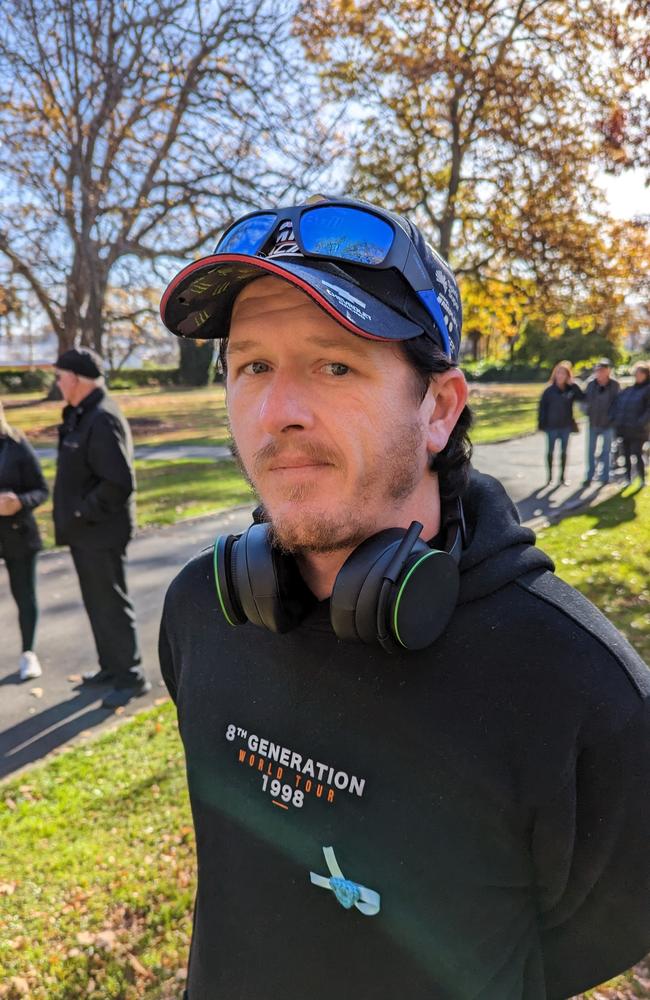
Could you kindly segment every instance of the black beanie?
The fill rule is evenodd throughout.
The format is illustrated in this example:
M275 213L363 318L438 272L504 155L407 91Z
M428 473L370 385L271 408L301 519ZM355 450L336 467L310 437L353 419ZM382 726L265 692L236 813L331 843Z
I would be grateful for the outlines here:
M55 364L56 368L72 372L80 376L90 379L95 379L103 376L103 360L98 354L89 348L83 347L68 349L59 356Z

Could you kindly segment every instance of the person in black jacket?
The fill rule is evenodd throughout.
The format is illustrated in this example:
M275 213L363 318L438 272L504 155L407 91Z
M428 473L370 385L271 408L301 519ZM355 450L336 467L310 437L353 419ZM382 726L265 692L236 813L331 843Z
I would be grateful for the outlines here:
M34 646L38 614L36 587L36 560L43 543L32 511L45 501L49 492L36 455L27 440L7 423L0 402L0 557L4 558L9 577L10 588L18 609L22 646L22 652L19 663L19 676L22 681L39 677L42 671Z
M560 1000L597 984L638 961L650 947L650 672L596 608L558 579L499 483L470 469L466 382L458 367L461 321L460 295L453 273L410 221L353 199L316 199L305 205L265 210L237 222L209 257L188 264L171 282L160 305L164 322L175 335L221 339L230 424L238 455L262 503L242 536L222 536L178 573L165 598L159 645L163 676L177 708L196 832L199 872L187 983L187 1000L433 1000Z
M142 668L133 606L128 594L126 579L126 548L135 526L133 447L130 430L118 407L105 391L101 359L87 347L65 351L56 361L57 382L67 404L59 430L58 462L54 490L54 519L56 543L69 545L96 645L100 670L82 674L85 685L110 683L114 686L103 699L103 707L113 709L151 690Z
M560 441L560 465L559 484L567 484L565 476L569 435L578 429L573 412L573 406L576 401L581 401L585 398L582 389L574 382L571 363L567 361L561 361L554 366L549 384L540 398L538 416L538 428L546 432L547 438L547 454L546 458L547 470L547 485L552 482L554 454L556 443Z
M645 362L638 362L634 368L635 382L620 393L616 399L612 411L612 418L615 425L617 435L622 438L624 451L627 483L630 484L632 480L632 456L636 461L636 468L641 487L645 486L645 468L643 456L644 443L650 438L650 365Z

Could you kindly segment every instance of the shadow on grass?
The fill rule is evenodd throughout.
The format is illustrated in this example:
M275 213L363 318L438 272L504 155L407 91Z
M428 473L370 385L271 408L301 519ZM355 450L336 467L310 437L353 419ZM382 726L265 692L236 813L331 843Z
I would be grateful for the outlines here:
M596 519L592 527L597 530L612 527L634 521L638 516L635 499L640 487L623 495L619 494L594 506L589 506L598 496L599 486L589 488L583 487L576 489L557 506L553 504L554 496L558 486L556 485L541 487L534 490L516 504L521 521L528 521L536 517L545 517L553 523L587 515Z
M549 553L556 563L556 572L582 593L606 615L623 634L646 662L650 662L650 595L647 589L647 543L643 530L644 512L640 512L637 498L638 488L613 497L594 508L568 512L559 525L551 528L539 540L540 548ZM577 517L582 517L582 523L571 524Z
M624 523L634 521L638 516L635 497L641 488L614 497L592 508L587 512L583 508L570 511L566 514L564 519L570 519L578 516L582 516L586 513L595 518L592 528L598 530L612 528Z

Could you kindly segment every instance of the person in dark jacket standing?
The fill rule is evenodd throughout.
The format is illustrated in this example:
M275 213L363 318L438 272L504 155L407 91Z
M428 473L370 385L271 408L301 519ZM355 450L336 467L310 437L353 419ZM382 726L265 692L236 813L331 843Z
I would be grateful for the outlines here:
M610 458L614 432L614 424L612 418L613 407L620 390L620 386L617 380L611 377L611 361L607 358L603 358L596 364L594 377L588 382L585 392L584 408L588 418L587 468L583 486L589 485L596 474L596 451L598 439L601 438L601 450L598 460L601 465L600 481L604 484L609 483L610 467Z
M630 966L650 950L650 671L596 608L556 577L498 481L471 470L466 382L458 367L462 310L455 275L409 220L352 199L316 199L306 204L260 211L235 222L211 256L190 263L172 280L160 303L163 321L176 336L220 339L231 430L241 462L262 501L245 533L221 536L180 571L166 595L160 631L160 661L183 739L198 854L198 883L186 987L188 1000L557 1000L579 993Z
M567 484L565 477L569 436L578 429L573 410L574 403L584 399L584 394L581 388L574 382L571 363L567 361L560 361L553 369L550 382L540 398L538 417L538 428L546 432L547 440L547 485L552 482L554 453L557 442L560 442L560 469L558 484Z
M135 526L133 446L129 427L116 404L107 394L104 385L101 358L88 348L73 348L60 355L56 362L57 382L67 404L59 430L58 462L54 490L54 518L56 542L70 548L96 645L100 670L83 674L84 684L112 684L113 688L103 699L103 707L113 709L150 690L151 686L143 674L133 606L127 591L126 572L126 549Z
M38 553L42 545L33 510L45 501L49 492L36 455L27 440L7 423L0 402L0 557L4 558L8 573L11 592L17 606L22 643L22 652L19 663L19 676L22 681L39 677L42 671L34 646L38 615L36 584L36 565Z
M636 468L641 487L645 486L645 468L643 456L644 443L650 438L650 365L646 362L638 362L634 367L635 382L620 393L615 402L612 413L617 435L622 438L624 451L627 483L632 482L632 457L636 459Z

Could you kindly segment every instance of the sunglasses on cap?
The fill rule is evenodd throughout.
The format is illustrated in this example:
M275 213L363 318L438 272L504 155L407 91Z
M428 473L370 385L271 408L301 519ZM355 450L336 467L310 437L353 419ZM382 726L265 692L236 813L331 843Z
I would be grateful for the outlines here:
M290 222L292 231L287 236L287 248L283 250L281 241L270 254L292 254L289 244L294 243L305 258L346 262L378 270L394 269L399 272L418 297L433 320L442 339L445 352L450 356L452 352L447 326L430 276L417 249L405 229L391 216L371 207L361 207L340 201L327 200L311 204L251 213L236 222L224 233L215 249L214 254L234 253L255 256L269 251L271 238L281 238L283 226Z

